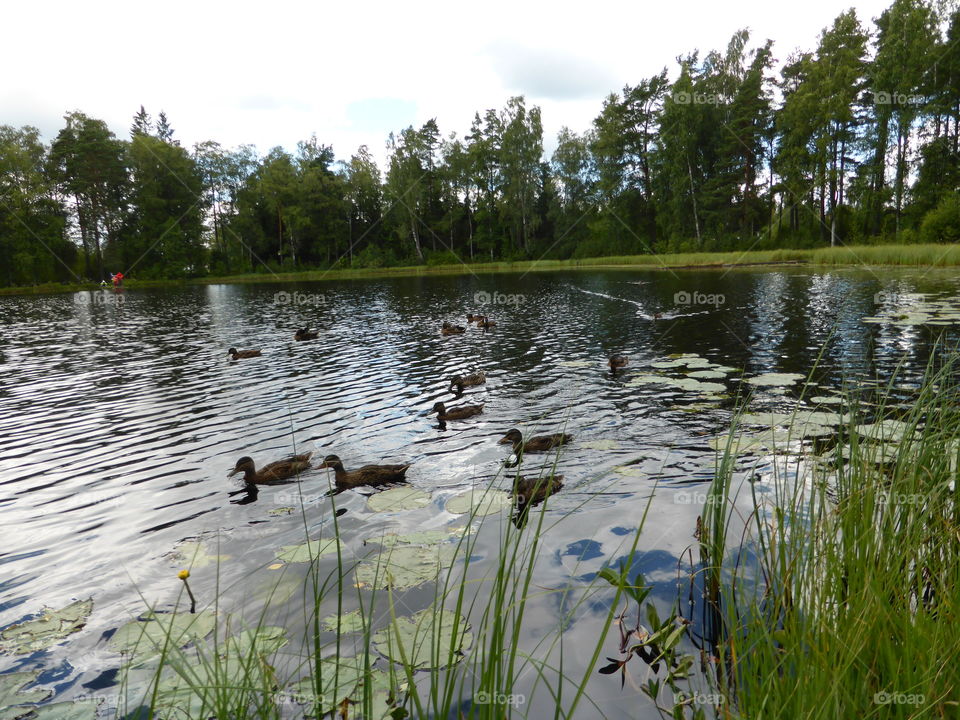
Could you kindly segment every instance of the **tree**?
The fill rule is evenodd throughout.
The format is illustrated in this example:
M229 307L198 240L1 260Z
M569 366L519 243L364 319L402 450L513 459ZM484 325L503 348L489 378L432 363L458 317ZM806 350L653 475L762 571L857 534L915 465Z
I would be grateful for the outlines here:
M140 135L151 135L153 130L153 126L151 117L145 110L142 104L139 110L134 116L130 130L131 138Z

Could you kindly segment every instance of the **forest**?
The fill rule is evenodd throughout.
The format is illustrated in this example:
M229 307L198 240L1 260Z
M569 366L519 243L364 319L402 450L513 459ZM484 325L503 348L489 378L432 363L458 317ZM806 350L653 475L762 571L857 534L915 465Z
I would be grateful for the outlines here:
M561 128L550 156L545 153L541 110L521 96L508 98L502 108L480 110L462 134L441 129L435 120L389 134L384 168L365 145L343 161L315 136L298 143L295 152L277 146L263 154L251 145L227 148L212 140L183 148L166 113L153 117L143 106L133 115L128 137L118 137L103 121L79 111L68 112L57 135L47 143L35 127L0 126L0 287L103 279L118 271L136 279L167 279L313 268L385 266L675 252L817 247L845 244L955 242L960 234L960 11L919 0L896 0L876 20L864 21L852 9L840 14L821 32L815 49L777 58L772 41L736 32L725 49L684 54L655 74L607 95L589 129Z

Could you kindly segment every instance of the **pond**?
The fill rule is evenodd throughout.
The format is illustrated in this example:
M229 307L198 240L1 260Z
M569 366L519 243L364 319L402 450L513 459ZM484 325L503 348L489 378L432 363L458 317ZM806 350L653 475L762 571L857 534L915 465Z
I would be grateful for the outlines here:
M737 400L753 390L767 412L795 406L799 388L790 377L741 383L767 373L810 375L825 398L848 383L884 382L902 363L902 384L920 379L939 337L955 343L954 324L960 321L960 278L949 272L780 268L697 271L604 270L373 279L294 284L222 285L0 299L0 568L0 629L91 597L94 605L81 630L36 651L0 654L0 673L30 670L57 701L116 693L122 658L110 638L149 608L186 610L178 570L191 568L190 587L203 608L215 599L237 619L288 628L288 655L300 655L311 604L298 589L310 564L293 562L283 549L338 530L343 553L355 562L384 534L464 528L466 516L448 511L447 501L474 488L511 489L504 463L512 454L499 440L512 427L526 434L567 432L575 438L556 452L524 458L525 475L555 466L564 486L546 505L532 585L538 590L526 610L519 646L539 659L556 665L563 649L564 674L579 683L610 608L613 589L598 586L584 599L569 592L624 561L656 487L633 563L654 587L652 596L667 613L676 600L678 562L692 539L717 456L710 440L727 431ZM410 463L406 479L422 500L403 510L393 494L380 512L368 506L369 490L327 496L333 473L313 467L295 484L262 487L256 497L229 494L241 486L226 475L242 455L260 464L311 450L315 467L325 455L338 454L347 470L369 463ZM656 717L635 684L592 672L578 716ZM508 509L486 516L470 552L470 576L482 578L496 560ZM529 717L553 717L555 703L545 682L531 668L516 679L517 713ZM396 614L411 615L430 606L434 590L396 583ZM430 410L436 402L483 404L482 414L441 427ZM441 336L442 321L466 326L471 312L486 314L497 326ZM458 399L449 390L451 376L480 371L488 378ZM261 356L230 362L229 347L262 349ZM612 353L629 355L629 366L612 374L606 360ZM294 342L294 331L303 325L320 331L316 341ZM265 599L280 578L283 589L263 617ZM482 604L461 610L469 624L479 623ZM535 536L540 510L534 510L523 533ZM337 614L336 593L320 607L323 615ZM360 593L378 581L359 574ZM340 609L356 608L356 588ZM619 643L613 628L608 639L611 656ZM542 640L552 632L562 637L562 645ZM322 577L337 560L324 557Z

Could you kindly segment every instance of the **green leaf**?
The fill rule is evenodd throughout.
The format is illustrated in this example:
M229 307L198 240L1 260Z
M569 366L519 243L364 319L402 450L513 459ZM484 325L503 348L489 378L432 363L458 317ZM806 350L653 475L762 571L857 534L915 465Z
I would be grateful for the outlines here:
M278 559L289 563L297 563L310 562L315 559L328 555L337 553L338 541L335 537L310 541L306 543L298 545L283 546L277 556Z
M133 656L132 664L140 664L158 654L166 647L171 649L182 647L192 642L205 638L216 627L217 619L215 612L207 610L198 613L152 613L144 620L133 621L119 628L109 641L108 646L115 651Z
M83 628L93 608L93 599L74 602L59 610L45 608L40 618L13 625L0 632L0 654L27 654L48 648L60 642L67 636Z
M457 662L473 643L467 620L453 612L429 608L409 617L399 617L388 627L374 634L372 639L378 651L387 658L411 668L438 668Z
M52 695L52 691L45 688L33 688L23 691L24 686L35 682L39 674L39 670L31 670L0 674L0 720L15 720L29 714L31 707L11 707L20 704L41 702Z
M420 508L429 504L432 498L429 494L414 488L391 488L370 496L367 502L367 508L372 512L395 512Z

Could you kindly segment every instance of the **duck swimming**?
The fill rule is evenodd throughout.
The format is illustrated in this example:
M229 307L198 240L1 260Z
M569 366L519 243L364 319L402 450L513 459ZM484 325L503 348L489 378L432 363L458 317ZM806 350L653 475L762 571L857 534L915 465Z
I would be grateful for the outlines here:
M235 348L231 347L228 351L231 360L235 360L243 358L249 358L261 356L261 350L257 349L243 350L238 350Z
M442 325L441 330L441 334L448 335L461 334L465 332L465 328L461 326L455 326L450 323L445 321Z
M308 329L304 327L296 330L294 337L295 341L303 341L317 339L319 336L319 331L315 329Z
M484 372L479 372L451 378L449 390L456 388L456 395L462 395L464 387L481 385L486 383L486 376Z
M405 482L405 473L411 464L399 465L366 465L358 469L349 472L345 470L339 457L335 455L328 455L318 467L333 469L337 488L341 490L365 486L375 486L398 482Z
M483 409L483 405L469 405L451 408L447 410L443 402L437 402L433 407L431 413L437 413L439 421L443 423L449 420L459 420L468 418L482 413Z
M546 477L526 478L516 475L511 495L518 507L535 506L551 495L563 488L563 475L553 475Z
M311 467L309 460L313 453L311 452L294 456L268 464L257 470L253 459L247 456L240 458L233 469L228 474L228 478L239 472L244 472L244 480L247 485L261 485L278 484L290 478Z
M499 444L512 444L514 452L542 452L547 451L555 447L569 442L573 440L573 436L565 433L557 433L549 435L531 437L524 442L521 432L516 429L511 429L506 434L499 442Z
M628 357L624 355L613 355L609 357L609 366L612 374L616 374L616 371L627 366L629 361Z
M497 323L495 321L491 321L485 316L477 321L477 326L485 329L495 327Z

